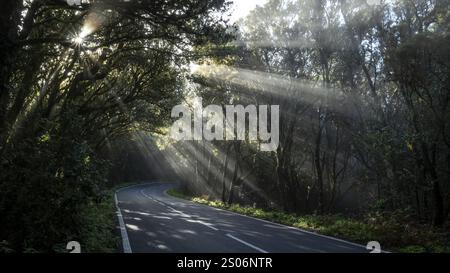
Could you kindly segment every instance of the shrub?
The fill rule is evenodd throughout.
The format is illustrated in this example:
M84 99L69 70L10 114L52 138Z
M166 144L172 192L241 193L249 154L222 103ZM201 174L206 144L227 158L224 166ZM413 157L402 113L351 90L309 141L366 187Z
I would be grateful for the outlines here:
M180 193L175 190L170 190L170 194L189 199L197 203L219 208L226 209L238 213L283 224L320 233L326 235L337 237L356 242L364 245L370 241L378 241L384 249L402 252L450 252L450 248L445 245L444 234L438 230L413 222L407 210L401 210L390 212L373 212L358 218L354 218L340 214L324 215L300 215L290 214L279 211L267 211L257 208L235 204L229 206L219 201L212 201L207 198L197 197L192 198Z

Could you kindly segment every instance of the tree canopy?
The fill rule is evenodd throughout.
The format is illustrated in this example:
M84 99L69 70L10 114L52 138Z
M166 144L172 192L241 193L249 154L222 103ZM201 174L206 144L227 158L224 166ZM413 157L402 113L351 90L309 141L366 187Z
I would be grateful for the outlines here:
M316 0L270 0L234 24L228 22L229 0L85 0L74 6L63 0L3 0L0 15L0 223L0 243L3 239L15 250L58 251L60 244L83 236L87 210L104 197L104 191L118 183L146 179L150 175L179 180L186 193L204 195L230 205L235 203L296 214L326 215L339 213L376 221L378 215L383 220L404 216L403 228L411 223L446 230L450 210L450 17L449 0ZM260 151L261 142L252 140L214 141L196 140L176 142L168 138L172 107L182 103L190 105L193 96L201 96L204 104L235 105L280 105L279 147L273 152Z

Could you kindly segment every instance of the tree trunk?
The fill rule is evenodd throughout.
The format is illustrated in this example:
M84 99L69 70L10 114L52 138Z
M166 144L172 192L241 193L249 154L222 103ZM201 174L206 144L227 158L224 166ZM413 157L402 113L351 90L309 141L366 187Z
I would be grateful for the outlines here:
M227 202L226 201L226 176L228 164L228 161L229 151L231 147L231 145L228 145L226 151L224 162L224 165L222 175L222 194L221 198L223 203Z
M323 127L320 120L320 110L319 113L319 129L316 140L315 146L315 150L314 155L315 159L314 161L316 170L318 187L319 191L319 198L318 203L319 201L318 207L321 214L324 212L324 189L322 164L321 155L321 141L322 137Z
M236 183L238 178L239 168L239 158L240 148L241 142L236 142L234 148L235 146L235 164L234 168L233 175L229 188L229 193L227 202L229 206L230 205L233 203L234 193L234 187Z

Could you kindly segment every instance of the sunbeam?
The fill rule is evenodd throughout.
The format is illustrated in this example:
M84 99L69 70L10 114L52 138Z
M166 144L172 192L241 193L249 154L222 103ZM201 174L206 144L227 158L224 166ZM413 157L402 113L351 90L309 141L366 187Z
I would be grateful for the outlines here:
M268 93L280 96L288 97L294 92L300 92L307 95L311 95L316 98L324 98L328 96L340 97L343 93L336 89L321 87L318 82L308 81L276 74L222 65L202 64L191 64L191 71L194 75L198 75L209 79L222 81L255 91ZM310 99L306 97L305 99Z

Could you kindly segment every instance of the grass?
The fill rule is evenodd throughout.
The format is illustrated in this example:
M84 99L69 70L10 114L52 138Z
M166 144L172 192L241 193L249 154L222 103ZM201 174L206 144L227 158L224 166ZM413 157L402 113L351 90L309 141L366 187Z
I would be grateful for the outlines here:
M311 231L351 241L365 245L370 241L378 241L384 250L389 250L395 252L417 253L426 252L450 252L450 246L445 243L445 234L438 230L433 229L425 225L413 224L402 211L393 212L388 214L384 213L374 213L368 214L360 219L352 218L341 214L319 215L302 215L290 214L278 211L269 211L253 207L243 206L237 204L229 205L217 200L211 200L207 197L194 197L188 196L174 189L170 189L167 193L175 197L191 200L196 203L227 210L241 214L278 223Z
M114 198L114 190L108 190L104 196L106 197L98 203L92 203L86 206L82 211L82 218L84 222L81 228L81 233L80 243L82 252L93 253L111 253L116 252L119 240L119 237L116 231L116 210Z
M101 202L97 203L92 202L83 209L81 213L84 221L80 231L81 236L80 241L81 247L81 251L87 253L112 253L117 251L120 240L120 236L116 231L117 219L115 201L115 192L121 188L140 184L135 182L131 182L129 183L123 183L115 186L104 193Z
M100 200L90 202L81 209L78 215L80 222L78 235L71 236L74 240L79 241L82 253L110 253L117 252L120 240L120 236L116 230L117 221L116 210L114 195L117 190L129 186L137 185L140 183L134 182L118 184L104 192ZM0 240L0 253L14 253L15 251L11 248L9 243L4 240ZM66 246L67 242L61 242L53 246L53 252L63 253L67 253ZM32 248L23 250L27 253L39 252Z
M82 253L112 253L117 251L119 241L119 237L116 231L116 210L114 198L115 189L112 189L105 192L102 196L101 200L92 201L82 207L82 208L78 213L78 217L80 220L78 235L68 235L80 243ZM15 250L12 249L7 241L0 241L0 253L15 253ZM66 246L67 242L62 242L53 246L53 251L57 253L67 253ZM32 248L28 248L23 250L24 253L37 253L40 252Z
M191 200L194 198L191 198L177 190L173 188L172 188L167 191L167 193L171 196L176 197L182 199L187 199Z

